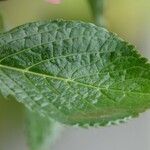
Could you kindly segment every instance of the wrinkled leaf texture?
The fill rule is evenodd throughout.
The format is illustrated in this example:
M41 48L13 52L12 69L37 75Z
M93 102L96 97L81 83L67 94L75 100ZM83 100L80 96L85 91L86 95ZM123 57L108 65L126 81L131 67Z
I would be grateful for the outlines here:
M112 33L101 27L98 27L93 24L75 21L53 20L55 21L50 21L36 22L23 25L0 35L0 91L5 97L12 95L20 102L29 108L47 117L51 117L56 120L64 124L84 126L104 126L110 124L115 124L136 116L150 107L150 65L147 59L138 54L135 47L121 39L116 34Z

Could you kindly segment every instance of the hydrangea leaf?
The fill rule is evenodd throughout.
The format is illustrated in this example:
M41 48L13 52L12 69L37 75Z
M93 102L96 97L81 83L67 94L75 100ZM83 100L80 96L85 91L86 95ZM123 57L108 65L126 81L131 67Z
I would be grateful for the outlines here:
M0 91L5 97L12 95L20 102L29 108L38 112L46 117L50 117L62 123L71 125L78 124L81 126L85 125L94 126L103 126L112 123L120 122L124 121L128 118L134 117L146 110L150 107L150 65L147 59L142 57L138 53L136 48L127 42L118 37L116 34L112 33L101 27L98 27L90 23L74 21L53 20L55 21L36 22L23 25L0 35Z

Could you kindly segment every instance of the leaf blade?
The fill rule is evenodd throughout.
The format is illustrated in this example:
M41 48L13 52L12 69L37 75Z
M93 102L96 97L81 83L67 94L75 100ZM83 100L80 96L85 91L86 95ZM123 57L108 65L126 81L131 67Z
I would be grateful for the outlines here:
M125 42L116 35L107 31L106 29L91 24L87 24L82 22L58 21L51 21L49 22L38 22L25 25L3 34L0 38L0 81L1 85L0 90L6 96L11 93L19 100L27 106L38 111L42 114L53 118L66 124L74 124L79 123L79 125L88 124L92 126L98 123L100 125L105 125L116 120L135 116L149 108L150 94L150 65L145 58L142 58L137 52L135 47Z

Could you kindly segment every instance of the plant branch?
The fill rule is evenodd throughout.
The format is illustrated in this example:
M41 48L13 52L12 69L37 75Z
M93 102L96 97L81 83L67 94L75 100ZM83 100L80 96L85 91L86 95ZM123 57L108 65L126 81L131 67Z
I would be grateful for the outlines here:
M95 24L103 26L105 26L104 12L105 6L105 0L88 0L88 1L90 5L93 16L95 23Z

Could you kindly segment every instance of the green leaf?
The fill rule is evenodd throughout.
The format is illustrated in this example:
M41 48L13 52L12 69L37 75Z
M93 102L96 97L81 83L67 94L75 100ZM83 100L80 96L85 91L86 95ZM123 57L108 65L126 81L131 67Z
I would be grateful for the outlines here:
M115 34L108 31L102 27L98 27L92 24L74 21L67 21L57 20L55 21L50 21L30 23L16 28L0 35L0 92L6 97L12 95L21 103L45 116L50 117L60 122L71 125L78 124L81 126L91 125L90 126L102 125L103 126L111 123L122 122L129 118L136 116L150 107L150 63L138 53L135 47L124 41Z
M59 124L43 116L40 116L40 114L35 112L32 112L28 110L26 110L27 120L26 129L27 127L27 138L30 150L44 150L49 148L51 144L53 144L57 136L58 132L60 129L60 128Z
M105 2L106 0L88 0L89 4L91 8L92 13L94 20L97 25L105 25L104 15L103 17L104 14L105 4Z

